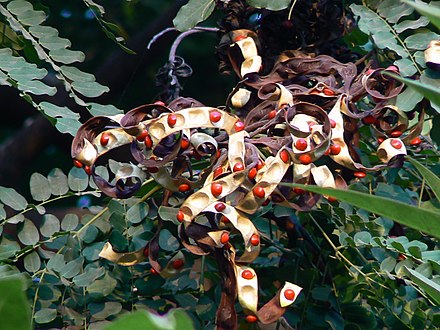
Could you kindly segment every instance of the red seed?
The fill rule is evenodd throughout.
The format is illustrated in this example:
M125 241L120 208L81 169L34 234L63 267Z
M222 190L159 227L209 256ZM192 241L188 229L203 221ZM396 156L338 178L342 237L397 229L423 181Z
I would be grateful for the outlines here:
M177 116L174 114L169 114L167 118L167 122L170 127L172 127L176 125L177 121Z
M263 187L254 187L252 191L254 196L260 199L264 198L265 196L265 191Z
M383 137L378 137L377 140L379 144L383 143L385 140L385 138Z
M249 170L248 174L248 178L252 180L256 177L257 173L257 169L255 168L253 168Z
M235 37L234 41L237 42L243 40L247 38L245 35L239 35Z
M410 141L410 145L411 145L415 146L420 144L422 141L420 137L417 137L415 138Z
M306 139L301 138L297 139L295 143L295 147L299 150L302 151L306 150L306 149L308 145L307 141L305 140Z
M327 200L331 203L338 201L337 200L335 197L329 196L328 195Z
M339 144L333 144L330 148L330 154L333 155L338 155L340 152L342 148L341 147Z
M85 165L84 170L89 176L92 175L92 170L90 166L86 166Z
M222 216L220 220L221 221L224 223L230 223L230 221L226 216Z
M328 156L330 153L330 149L331 148L327 149L324 153L325 156Z
M283 150L280 152L280 156L281 160L285 163L288 163L290 160L290 156L287 150Z
M246 318L246 322L250 323L254 323L258 321L258 318L254 315L247 315Z
M148 167L147 169L150 173L154 173L153 174L158 172L160 170L156 167Z
M220 238L220 242L223 244L225 244L229 242L229 233L227 232L223 232Z
M330 121L330 124L331 128L335 128L336 126L336 122L332 119L328 120Z
M222 186L220 183L213 183L211 186L211 191L212 195L216 197L220 195L221 195L223 187Z
M79 160L75 159L73 159L73 165L78 168L82 168L83 166L83 165Z
M394 131L390 133L390 136L394 138L396 138L400 137L403 133L400 131Z
M178 190L181 192L186 192L190 190L191 189L190 185L186 184L181 184L180 186L179 184Z
M361 171L356 171L358 172L354 172L353 175L358 178L364 178L366 177L366 173Z
M267 206L270 202L270 199L266 199L261 205L263 206Z
M253 234L250 239L250 241L251 245L256 246L258 246L260 243L260 239L259 235L255 234Z
M392 139L390 143L392 147L394 147L396 149L400 149L402 146L402 142L400 140L396 139Z
M177 270L178 269L182 268L184 264L184 261L181 259L177 259L173 261L172 264L173 268Z
M150 271L151 275L158 275L159 274L158 271L153 268L151 268Z
M236 163L233 168L233 172L243 171L244 170L244 166L243 164L239 162L240 163Z
M226 209L226 205L223 203L216 203L214 207L215 208L217 212L221 212Z
M259 170L264 167L265 163L261 160L258 160L258 162L256 166L256 169Z
M216 123L219 122L222 116L220 112L216 111L211 111L210 114L210 120L212 123Z
M268 118L271 119L275 118L277 113L277 111L275 110L273 110L268 113Z
M237 121L234 125L235 131L238 132L244 130L245 126L243 122L239 121Z
M223 171L222 167L219 167L215 169L214 172L214 177L217 177L223 173Z
M295 298L295 294L294 290L290 289L286 289L284 292L284 297L288 300L294 300Z
M148 135L148 134L147 130L143 130L136 138L139 142L143 142Z
M371 115L368 115L362 119L362 122L367 125L370 125L375 123L376 122L376 118L375 117Z
M307 165L311 163L312 163L312 159L310 155L306 154L302 154L304 155L299 156L299 160L303 165Z
M328 96L334 96L335 94L333 90L332 92L332 90L328 88L324 88L323 91L324 94Z
M188 139L184 138L182 138L181 141L181 148L185 150L189 147L190 143Z
M149 251L148 246L146 246L143 251L143 255L146 257L150 256L149 255Z
M241 277L245 279L250 280L254 277L254 273L253 275L252 271L249 270L245 270L241 273Z
M155 101L154 104L157 105L166 106L166 105L163 101L157 100L159 101Z
M184 215L183 211L179 210L177 213L176 217L179 222L183 222L184 220Z
M304 190L300 188L293 188L294 193L298 195L301 195L305 193L305 190Z
M395 66L393 65L386 68L387 71L392 71L398 73L399 73L399 69Z
M145 147L148 149L151 149L153 145L153 143L149 135L147 135L144 140Z
M100 143L102 146L106 146L108 143L110 139L110 137L108 133L104 132L103 134L102 132L100 139Z

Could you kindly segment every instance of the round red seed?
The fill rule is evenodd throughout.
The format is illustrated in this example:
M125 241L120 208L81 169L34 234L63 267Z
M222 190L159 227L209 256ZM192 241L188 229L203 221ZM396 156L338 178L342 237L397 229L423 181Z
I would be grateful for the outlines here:
M239 35L235 37L234 41L237 42L243 40L247 38L245 35Z
M236 132L238 132L244 130L245 126L243 122L239 121L237 121L234 126Z
M258 246L260 243L260 239L259 235L255 234L253 234L250 239L250 241L251 245L256 246Z
M300 188L293 188L294 193L298 195L301 195L305 193L305 190L304 190Z
M233 168L233 172L243 171L244 170L244 166L243 164L239 162L240 163L236 163Z
M287 150L283 150L280 152L280 156L281 160L285 163L288 163L290 160L290 156Z
M367 125L370 125L375 123L376 122L376 118L375 117L371 115L368 115L362 119L362 122Z
M106 146L108 143L110 139L110 138L109 134L104 132L103 134L102 132L100 139L100 143L102 146Z
M225 244L229 242L229 233L227 232L223 232L220 238L220 242L223 244Z
M222 167L219 167L215 169L214 172L214 177L216 177L222 174L223 172L223 171Z
M92 175L92 170L90 166L86 166L85 165L84 170L89 176Z
M398 67L397 67L393 65L386 68L387 71L392 71L398 73L399 73L399 71Z
M148 167L147 169L150 173L154 173L153 174L158 172L160 170L156 167Z
M188 139L184 138L182 138L181 141L181 148L185 150L189 147L190 143Z
M177 213L176 217L179 222L183 222L184 220L184 215L183 211L179 210Z
M260 199L264 198L265 196L265 191L263 187L254 187L252 191L254 196Z
M268 118L271 119L275 118L277 113L277 111L275 110L273 110L268 113Z
M415 146L420 144L422 141L420 137L417 137L415 138L410 141L410 145L411 145Z
M330 149L331 148L327 149L324 153L325 156L328 156L330 153Z
M392 139L390 143L392 147L394 147L396 149L400 149L402 147L402 143L401 141L396 139Z
M335 128L336 126L336 122L332 119L328 120L330 121L330 124L331 128Z
M259 170L264 167L265 163L261 160L258 160L258 162L256 166L256 169Z
M220 220L221 221L224 223L230 223L230 221L226 216L222 216Z
M324 88L323 91L324 94L328 96L334 96L335 94L333 90L332 92L332 90L328 88Z
M288 300L294 300L295 298L295 294L294 290L290 289L286 289L284 292L284 297Z
M295 141L295 146L298 150L302 151L306 150L306 149L308 145L307 141L305 139L301 138L300 138Z
M178 269L182 268L184 264L184 261L181 259L177 259L173 261L172 264L173 268L177 270Z
M266 199L262 204L262 206L266 206L270 203L270 199Z
M180 186L179 184L178 190L181 192L186 192L190 190L191 189L190 185L186 184L181 184Z
M149 135L147 135L144 140L145 147L148 149L151 149L153 145L153 143Z
M254 273L253 275L252 271L249 270L245 270L241 273L241 277L245 279L250 280L254 277Z
M155 101L154 104L157 105L166 106L166 105L163 101L157 100L159 101Z
M221 212L226 209L226 205L223 203L216 203L214 207L215 208L217 212Z
M304 155L299 156L299 160L301 164L306 165L310 164L311 162L312 164L312 159L310 155L306 154L302 154Z
M136 138L139 142L143 142L148 135L148 134L147 130L143 130Z
M222 186L220 183L213 183L211 186L211 191L212 195L214 195L216 197L220 195L221 195L223 187Z
M379 144L383 143L385 140L385 138L383 137L378 137L377 140Z
M392 131L390 134L391 137L396 138L401 136L402 134L402 132L400 131Z
M333 155L338 155L340 152L342 148L341 147L339 144L333 144L332 146L331 144L330 150L330 154Z
M337 200L335 197L329 196L328 195L327 200L331 203L338 201Z
M254 323L258 321L258 318L254 315L247 315L246 318L246 322L250 323Z
M353 175L358 178L362 178L366 177L366 173L361 171L356 171L358 172L354 172Z
M143 251L143 255L146 257L150 256L149 255L149 250L148 246L146 246Z
M73 161L73 165L78 168L82 168L83 166L83 165L79 160L75 159Z
M159 274L158 271L153 268L151 268L150 271L151 275L158 275Z
M212 123L216 123L220 121L221 117L222 116L220 112L216 111L211 111L210 114L210 120Z
M177 122L177 116L174 114L169 114L167 118L167 122L170 127L173 127Z
M252 180L256 177L257 173L257 169L255 168L253 168L249 170L248 174L248 178Z

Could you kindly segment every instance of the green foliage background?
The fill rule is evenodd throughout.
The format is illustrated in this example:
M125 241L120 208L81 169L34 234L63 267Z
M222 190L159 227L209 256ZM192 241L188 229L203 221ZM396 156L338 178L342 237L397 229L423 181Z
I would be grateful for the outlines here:
M266 301L277 291L272 282L289 280L303 287L304 291L279 324L282 328L286 322L297 329L424 329L440 327L440 255L438 241L440 234L438 141L439 74L427 68L422 55L430 40L439 38L437 8L435 3L417 3L386 0L347 3L359 25L345 38L348 45L364 54L372 50L384 66L394 64L402 68L402 75L416 80L404 79L409 88L395 101L401 109L408 112L423 107L428 113L423 134L432 147L425 150L410 150L411 157L400 170L392 169L352 181L349 188L357 193L302 187L324 194L330 194L338 198L338 203L320 202L315 211L298 214L281 207L263 207L252 220L263 235L264 247L254 266L260 278L260 299ZM10 329L59 328L69 325L95 329L135 328L142 323L145 328L170 329L185 328L210 329L215 327L214 319L219 299L218 274L214 260L197 258L183 249L177 255L185 260L184 267L175 275L165 278L150 272L147 262L131 267L122 267L101 259L98 255L107 240L121 252L141 249L154 236L158 216L167 222L160 234L161 258L165 263L173 259L181 246L176 236L175 208L157 207L161 195L154 182L147 182L139 195L126 200L105 199L82 170L68 167L50 169L63 165L52 159L49 165L46 161L43 174L31 174L29 192L19 193L10 187L0 187L0 292L0 321L8 316ZM92 74L108 53L118 48L130 53L130 48L124 41L139 30L145 22L160 16L172 5L173 1L111 1L103 7L90 0L66 4L59 1L28 2L23 0L0 0L2 43L0 51L0 83L18 89L22 98L45 116L61 133L74 134L86 115L115 114L152 100L159 91L154 86L154 75L166 60L168 49L141 70L133 72L121 93L102 103L95 100L110 90ZM194 74L185 86L184 93L209 104L222 104L231 87L217 72L217 63L214 55L215 37L207 35L187 39L178 52L193 66ZM215 24L214 1L192 0L173 21L179 30L187 30L214 14L206 24ZM272 223L265 220L268 215L289 216L308 233L309 240L298 240L293 248L286 248L289 239ZM56 90L54 86L66 89L71 102L82 110L76 113L67 105L57 105L51 102ZM248 1L256 7L277 10L295 6L289 1ZM361 147L366 155L371 152L373 135L365 129ZM404 236L393 237L390 232L394 225L393 220L407 226ZM198 12L189 19L185 13L193 8L208 8ZM162 314L171 311L164 320L147 311L153 310ZM63 206L64 213L55 212L54 206ZM243 328L249 327L242 316L240 321ZM101 167L103 177L107 170Z

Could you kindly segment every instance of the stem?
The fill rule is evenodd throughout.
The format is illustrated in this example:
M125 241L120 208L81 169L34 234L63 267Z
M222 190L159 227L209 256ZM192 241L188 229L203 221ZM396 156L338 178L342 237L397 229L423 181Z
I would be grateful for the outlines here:
M200 289L199 290L202 295L204 294L204 286L205 268L205 260L206 256L204 255L202 255L201 260L201 268L200 281L199 285Z
M420 208L421 207L422 199L423 194L425 186L425 178L423 178L421 186L421 189L418 202L418 208Z
M297 2L297 0L294 0L289 10L288 17L288 18L286 19L291 20L291 16L292 16L293 9Z

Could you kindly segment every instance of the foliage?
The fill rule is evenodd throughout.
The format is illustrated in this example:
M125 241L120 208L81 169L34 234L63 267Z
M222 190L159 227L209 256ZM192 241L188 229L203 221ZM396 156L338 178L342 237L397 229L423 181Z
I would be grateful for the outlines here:
M430 134L438 128L439 81L437 73L426 67L422 52L431 39L438 39L438 15L419 2L387 0L348 4L359 24L345 40L368 40L365 44L351 45L358 51L369 52L381 66L396 65L404 78L391 74L394 78L408 84L408 89L386 101L396 105L410 117L409 127L420 127L421 143L407 143L409 156L400 168L384 168L377 172L368 170L363 177L355 177L349 169L339 167L336 173L347 178L348 189L339 190L307 184L294 186L324 195L311 210L297 210L274 203L257 208L250 218L261 239L260 253L252 264L259 281L257 293L265 303L278 294L284 281L294 282L304 289L295 302L277 321L279 326L302 329L353 328L367 329L390 328L426 329L440 327L439 309L440 297L440 253L437 239L440 235L438 140L431 141ZM93 166L91 177L81 168L73 167L67 174L55 167L47 176L35 172L30 179L31 202L12 188L0 187L0 289L3 294L0 304L0 320L7 314L12 329L45 328L61 328L69 325L87 328L181 328L214 329L217 309L226 307L221 301L222 263L211 256L198 256L183 247L178 211L189 195L184 191L172 190L154 172L151 165L137 166L111 157L107 166ZM38 99L38 95L53 96L60 87L65 89L72 100L94 116L114 116L123 112L113 106L89 102L109 90L98 82L93 75L80 70L72 64L84 60L84 53L70 49L71 41L60 37L57 29L43 24L47 14L25 0L0 1L3 29L8 38L0 50L0 83L18 89L23 97L52 122L60 132L75 135L80 127L80 115L67 107ZM184 32L207 19L215 9L228 8L228 2L191 0L178 14L174 21L176 28ZM359 124L360 141L357 148L362 164L374 165L376 161L378 127ZM270 23L270 11L283 10L280 15L302 15L294 1L249 1L248 5L269 10L258 24ZM84 0L85 5L92 10L104 34L128 52L115 25L104 20L105 9L94 1ZM102 144L103 132L115 133L122 117L116 116L93 136L96 145ZM129 197L117 195L106 198L101 193L138 185L142 187ZM368 96L356 103L364 114L379 103ZM191 159L196 174L210 166L210 158ZM59 216L53 207L69 199L76 208ZM260 13L240 2L232 9L254 14ZM231 234L231 243L243 249L242 234ZM244 324L249 311L237 305L240 324ZM371 77L365 72L372 64L367 62L359 77ZM211 251L224 251L224 246L216 242ZM56 88L46 81L49 75L56 80ZM136 139L137 132L128 134L130 143ZM166 106L149 105L166 113ZM173 143L180 142L183 136L176 133ZM208 237L202 237L205 245L213 244ZM311 101L325 99L330 95L321 95ZM312 95L313 86L308 86L307 97ZM26 314L29 305L31 309L31 322ZM27 304L23 293L25 287L29 300ZM268 157L267 149L258 151ZM167 315L160 317L150 311Z

